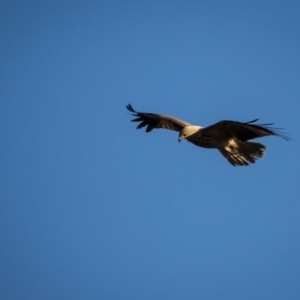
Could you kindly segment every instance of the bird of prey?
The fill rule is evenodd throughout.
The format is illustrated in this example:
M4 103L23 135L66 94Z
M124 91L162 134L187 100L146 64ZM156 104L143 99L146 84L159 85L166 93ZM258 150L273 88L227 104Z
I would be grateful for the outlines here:
M129 103L126 107L132 114L135 118L131 122L140 122L136 129L146 128L146 133L154 129L163 128L179 132L178 142L185 139L197 146L205 148L213 148L218 149L221 154L234 166L246 166L255 163L257 159L263 157L266 146L260 143L248 141L256 138L268 136L277 136L289 141L291 138L281 132L281 128L276 128L272 127L273 123L267 124L254 124L258 119L253 120L245 123L233 121L224 120L207 127L197 126L167 115L139 112L135 111Z

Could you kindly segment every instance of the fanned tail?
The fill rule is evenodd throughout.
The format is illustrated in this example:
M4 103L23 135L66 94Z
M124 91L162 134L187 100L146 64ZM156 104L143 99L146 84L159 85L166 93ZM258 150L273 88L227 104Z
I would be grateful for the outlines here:
M254 142L248 142L236 141L233 143L231 143L227 146L222 149L218 149L224 157L234 166L238 165L241 166L246 166L250 164L251 163L255 163L257 159L261 158L264 156L264 152L266 148L263 144L258 143Z

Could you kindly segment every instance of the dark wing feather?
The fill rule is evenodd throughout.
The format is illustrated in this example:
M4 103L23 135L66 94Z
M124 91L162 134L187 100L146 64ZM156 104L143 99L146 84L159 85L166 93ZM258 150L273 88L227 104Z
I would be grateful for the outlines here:
M291 140L291 138L281 131L283 129L279 128L272 127L273 123L265 124L252 124L259 120L257 119L250 121L245 123L232 121L221 121L203 129L203 133L210 135L219 133L219 134L223 133L226 137L235 138L241 141L245 141L261 137L270 136L278 136L286 140Z
M162 128L171 130L176 131L181 131L182 129L190 124L186 122L170 116L158 114L149 113L137 112L134 110L130 104L129 103L126 107L132 114L136 118L130 121L135 122L140 122L136 129L140 129L146 126L146 132L149 132L155 128Z

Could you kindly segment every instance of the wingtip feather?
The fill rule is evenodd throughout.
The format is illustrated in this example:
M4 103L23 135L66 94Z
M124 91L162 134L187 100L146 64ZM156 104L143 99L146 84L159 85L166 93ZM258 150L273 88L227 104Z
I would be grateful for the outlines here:
M135 113L136 112L131 105L132 104L128 104L127 106L126 104L126 108L131 112Z

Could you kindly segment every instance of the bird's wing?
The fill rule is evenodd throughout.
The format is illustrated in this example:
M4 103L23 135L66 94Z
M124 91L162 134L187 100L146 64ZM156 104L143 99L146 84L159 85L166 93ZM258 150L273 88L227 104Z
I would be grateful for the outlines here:
M129 103L126 107L132 114L136 118L130 121L135 122L140 122L136 129L140 129L146 126L146 132L150 132L152 129L157 128L162 128L171 130L176 131L180 131L185 127L191 124L173 117L165 115L149 113L137 112L134 110L130 104Z
M278 136L286 140L291 140L291 138L281 131L283 128L278 128L272 127L273 123L265 124L252 124L259 120L257 119L250 121L245 123L232 121L221 121L203 129L203 136L208 135L208 136L221 134L227 137L231 138L235 138L241 141L245 141L261 137L268 136Z

